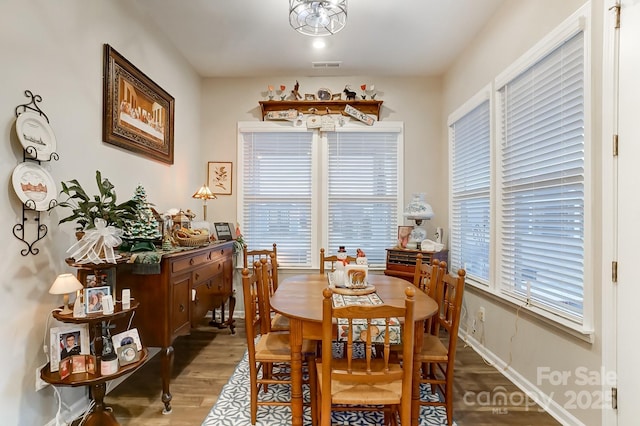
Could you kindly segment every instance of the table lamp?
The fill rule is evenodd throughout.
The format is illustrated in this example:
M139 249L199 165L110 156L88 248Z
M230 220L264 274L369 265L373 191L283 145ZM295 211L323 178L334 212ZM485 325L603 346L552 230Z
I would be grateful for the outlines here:
M210 190L207 185L203 185L192 197L198 199L203 199L203 218L206 222L207 218L207 199L215 199L217 198Z
M49 294L63 294L64 296L63 308L60 314L65 315L72 314L72 311L69 307L69 294L77 291L78 290L83 289L83 285L80 282L76 277L76 276L70 273L66 273L58 276L54 282L49 290Z
M407 219L415 221L416 225L411 233L409 243L412 247L419 248L418 246L427 236L427 232L425 228L421 226L423 220L428 220L434 217L434 213L432 207L425 200L425 193L414 193L411 200L404 210L404 215Z

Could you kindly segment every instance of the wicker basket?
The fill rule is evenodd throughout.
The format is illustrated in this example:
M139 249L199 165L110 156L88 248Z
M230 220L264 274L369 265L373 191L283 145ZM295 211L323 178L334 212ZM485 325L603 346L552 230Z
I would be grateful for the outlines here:
M195 235L188 238L184 238L180 237L174 232L174 238L177 243L181 246L186 247L196 247L208 244L209 240L209 234Z

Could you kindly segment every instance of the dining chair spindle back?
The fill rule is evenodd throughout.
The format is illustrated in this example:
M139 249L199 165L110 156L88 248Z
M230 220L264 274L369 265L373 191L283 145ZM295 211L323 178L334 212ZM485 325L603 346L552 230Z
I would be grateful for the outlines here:
M316 361L316 371L310 376L318 381L312 381L312 393L317 395L320 426L327 426L331 424L331 410L359 410L376 411L385 406L385 424L396 425L398 413L403 425L410 425L411 415L412 360L413 354L412 345L404 345L404 362L400 363L394 358L391 350L390 339L394 318L404 318L402 333L402 340L411 341L414 337L414 305L415 287L408 287L405 291L405 302L403 307L384 305L352 305L341 307L333 307L331 288L323 289L322 358ZM332 354L332 344L338 319L346 320L340 327L339 334L346 339L346 357L334 358ZM375 332L385 336L381 356L373 357L372 336ZM353 348L355 340L360 340L364 346L365 354L364 358L355 358ZM366 320L366 326L356 325L358 320ZM371 323L375 318L377 326Z
M433 393L437 392L441 394L443 401L430 401L420 400L420 405L437 405L446 407L448 425L452 425L453 419L453 392L454 366L465 281L465 269L459 269L456 275L449 273L444 273L436 291L436 300L438 301L439 311L434 317L433 332L424 334L423 344L417 359L422 367L420 374L420 383L430 385ZM443 261L439 266L443 269ZM420 386L415 382L413 386Z
M319 270L320 274L324 274L327 263L330 265L330 272L333 272L335 270L335 266L337 262L343 262L347 264L354 263L356 262L356 258L352 256L347 256L343 259L339 259L337 255L325 256L325 249L321 247L320 252L320 257Z

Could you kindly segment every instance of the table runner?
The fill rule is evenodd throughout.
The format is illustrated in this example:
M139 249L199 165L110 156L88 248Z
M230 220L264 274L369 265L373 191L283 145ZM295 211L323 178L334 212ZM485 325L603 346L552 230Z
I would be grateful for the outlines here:
M333 307L342 307L352 305L379 305L384 303L376 293L364 295L346 295L334 293L332 296ZM383 344L385 339L385 318L371 319L372 331L372 342ZM401 338L400 321L396 318L390 318L389 338L390 344L401 344ZM365 341L361 337L367 329L366 319L353 319L352 333L354 341ZM338 318L338 341L346 342L348 338L347 334L348 330L348 320L343 318Z

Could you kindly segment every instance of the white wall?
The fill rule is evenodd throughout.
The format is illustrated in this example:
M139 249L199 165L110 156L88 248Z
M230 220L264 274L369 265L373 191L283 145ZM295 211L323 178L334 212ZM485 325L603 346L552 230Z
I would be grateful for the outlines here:
M441 81L437 78L399 78L358 76L322 78L318 77L293 77L229 78L205 79L203 86L202 130L203 148L203 168L206 161L232 161L236 164L237 121L260 120L259 100L266 100L267 85L279 86L283 84L291 91L297 78L300 84L300 93L315 93L320 88L327 87L334 93L342 92L346 83L357 89L361 84L375 84L378 94L376 99L382 100L381 120L403 121L405 138L404 178L405 186L404 198L407 202L412 192L426 192L435 213L435 218L425 223L431 236L437 227L446 224L446 164L440 160L446 157L446 145L441 133L441 124L444 119L441 114ZM237 171L234 167L234 187L232 196L221 196L209 202L208 215L210 220L235 221L236 213L237 189L235 185Z
M0 336L5 348L0 355L0 365L4 366L0 386L1 424L22 425L43 425L54 417L57 407L51 386L37 393L34 389L35 368L47 361L42 349L45 323L51 309L61 303L60 297L48 294L48 289L58 273L73 272L65 263L66 251L73 242L73 225L57 226L63 212L42 213L42 221L48 228L48 233L35 247L41 251L38 255L21 256L20 252L27 246L12 236L11 229L19 220L23 210L11 184L12 171L22 160L22 149L15 133L15 107L29 101L23 94L27 89L43 97L40 106L49 117L56 139L60 160L43 164L57 183L75 178L89 188L94 188L95 171L99 170L113 182L122 201L131 197L138 182L146 188L149 200L161 211L171 207L191 208L200 213L202 205L190 197L203 181L205 172L192 166L200 154L200 79L163 37L140 16L131 1L119 0L3 0L0 4L0 54L2 61L0 84L0 187L0 221L3 225L0 253L2 326ZM171 167L101 142L103 43L109 44L176 98L175 131L175 163ZM72 404L86 393L83 389L64 388L65 403Z
M464 300L468 315L462 327L471 322L480 305L486 307L486 320L483 336L480 331L473 337L483 341L482 350L505 365L509 364L508 374L521 383L536 387L545 394L552 397L557 411L568 410L568 418L590 425L600 424L600 411L589 404L586 409L572 409L568 395L586 391L585 397L591 397L595 401L600 395L599 386L584 387L576 384L575 369L583 366L591 372L599 372L602 364L601 327L599 303L601 294L599 280L602 265L599 260L595 265L586 265L588 272L593 272L596 280L595 291L595 342L590 344L544 323L521 311L517 314L515 308L505 304L468 285ZM487 84L504 69L522 55L564 20L584 4L584 0L522 0L506 2L490 23L458 59L454 66L444 75L443 110L444 119ZM601 97L602 5L598 0L592 2L593 30L592 53L592 71L593 119L592 128L595 158L599 161L601 149L599 136L601 123L599 101ZM564 385L552 385L546 380L538 380L537 367L547 367L552 371L569 371L572 375ZM600 259L599 241L600 227L599 210L594 210L596 239L592 247L587 247L594 259ZM600 178L600 169L594 161L596 183ZM599 207L600 192L594 195L594 205ZM447 131L444 121L443 135ZM447 158L443 156L441 161L446 162Z

